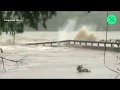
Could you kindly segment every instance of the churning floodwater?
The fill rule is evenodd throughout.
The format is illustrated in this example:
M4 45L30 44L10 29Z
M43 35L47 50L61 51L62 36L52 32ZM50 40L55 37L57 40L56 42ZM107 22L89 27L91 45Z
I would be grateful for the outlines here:
M12 59L16 60L21 58L26 55L28 56L27 60L27 64L23 66L21 66L17 69L9 69L11 68L6 66L7 70L8 71L4 73L0 72L0 78L114 78L117 74L107 69L104 65L104 59L103 54L104 56L104 51L95 49L97 50L80 48L76 47L57 47L43 46L39 45L35 46L34 45L28 46L23 45L23 44L33 42L40 42L51 41L66 40L70 39L71 40L87 40L98 41L104 39L106 34L105 32L106 22L105 17L106 19L106 12L92 12L86 16L84 16L84 12L78 13L80 12L74 12L70 14L69 13L71 12L57 12L61 14L57 16L56 17L48 21L48 29L50 30L42 31L29 31L28 27L24 33L20 34L16 34L16 38L15 41L16 45L12 45L13 39L13 37L9 35L3 34L0 38L0 46L3 50L5 52L0 54L0 55L6 58ZM111 68L115 70L117 70L115 67L116 60L117 60L115 56L120 55L115 52L107 51L106 54L106 64ZM109 26L108 37L108 39L120 39L120 34L119 36L120 31L113 31L115 30L119 30L120 26L120 24L119 26L120 21L118 20L115 26ZM91 70L91 72L89 73L78 73L76 69L77 65L82 65L87 68ZM120 13L116 12L109 12L118 16ZM51 23L49 22L52 21L57 23ZM119 64L117 66L119 69ZM119 63L119 59L117 62ZM118 19L120 18L119 16Z

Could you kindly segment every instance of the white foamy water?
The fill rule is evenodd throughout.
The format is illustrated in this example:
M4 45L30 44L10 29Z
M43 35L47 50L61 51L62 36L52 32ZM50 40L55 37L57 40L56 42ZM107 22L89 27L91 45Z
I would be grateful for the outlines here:
M79 25L79 27L76 27L77 22L77 18L75 18L71 19L67 20L67 21L63 27L61 28L59 28L58 32L59 40L90 40L95 41L99 39L97 36L98 35L94 33L92 33L96 31L97 27L96 25Z
M22 66L21 65L19 69L8 70L8 71L4 73L0 73L0 78L114 78L117 74L112 72L105 67L104 64L103 58L104 52L99 50L96 50L73 47L58 47L42 46L38 45L38 46L31 45L33 46L29 46L19 45L29 42L35 42L52 41L70 39L75 39L75 36L82 31L82 33L79 37L81 40L81 37L87 40L90 34L94 32L95 37L97 36L100 40L105 38L105 32L101 31L96 32L94 26L91 26L87 27L87 25L75 28L76 20L77 19L71 19L62 27L60 28L64 31L59 32L55 31L54 32L50 31L49 32L45 31L37 31L35 32L31 31L27 31L22 34L17 34L16 37L16 44L20 44L18 45L11 45L12 43L12 38L11 36L3 35L0 37L0 42L1 46L0 47L3 49L4 53L0 55L6 58L17 60L21 58L26 55L28 55L27 62L29 63L26 65ZM111 68L116 70L115 66L117 53L113 52L107 51L106 56L106 64ZM81 65L81 64L85 67L91 70L91 73L78 73L76 69L77 65ZM119 32L119 31L108 32L108 39L120 39ZM83 33L85 35L81 36ZM116 66L119 67L119 66L120 65ZM85 30L82 29L84 28Z

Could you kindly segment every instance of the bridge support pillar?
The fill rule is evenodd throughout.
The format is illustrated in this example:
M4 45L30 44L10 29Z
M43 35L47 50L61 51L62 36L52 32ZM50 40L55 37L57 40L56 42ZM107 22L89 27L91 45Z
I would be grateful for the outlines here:
M93 46L93 43L91 43L91 46Z
M99 47L99 42L98 45Z
M81 41L80 44L81 46Z
M117 49L117 53L119 53L119 44L117 44L118 48Z
M70 44L70 41L68 41L68 44Z
M112 43L111 46L112 47L113 47Z
M75 40L74 43L75 45Z
M106 47L106 43L104 43L104 47Z
M58 42L59 47L60 46L60 42Z

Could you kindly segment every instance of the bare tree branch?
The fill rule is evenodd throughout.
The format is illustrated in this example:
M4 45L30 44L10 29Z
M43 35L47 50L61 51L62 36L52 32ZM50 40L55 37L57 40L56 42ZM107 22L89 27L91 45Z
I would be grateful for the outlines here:
M22 58L18 60L14 60L5 58L0 56L0 60L1 58L0 63L2 65L4 73L6 71L6 67L7 65L10 69L10 65L8 65L5 63L6 61L10 62L15 63L17 67L15 68L19 68L19 64L24 65L28 63L24 62L24 59L25 61L28 57L28 55L27 55ZM3 53L2 47L1 49L0 47L1 53Z

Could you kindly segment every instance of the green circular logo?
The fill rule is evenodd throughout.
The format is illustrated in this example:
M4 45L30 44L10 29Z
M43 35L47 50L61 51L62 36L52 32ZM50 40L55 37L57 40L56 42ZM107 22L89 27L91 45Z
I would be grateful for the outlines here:
M109 15L107 18L107 20L108 24L112 25L116 23L117 19L115 15Z

